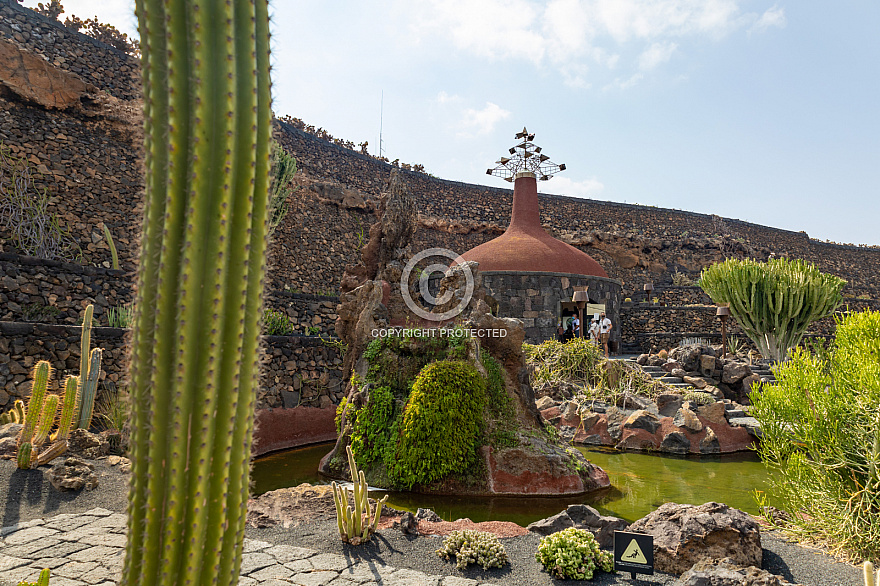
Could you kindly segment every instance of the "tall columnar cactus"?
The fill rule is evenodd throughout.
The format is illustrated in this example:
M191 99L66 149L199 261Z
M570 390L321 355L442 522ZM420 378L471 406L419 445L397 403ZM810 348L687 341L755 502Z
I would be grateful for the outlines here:
M96 398L102 358L102 348L91 349L87 372L81 372L79 379L81 388L78 394L79 398L80 410L79 419L77 428L85 429L89 429L93 417L95 398Z
M46 397L41 409L40 419L33 440L34 449L38 450L46 440L55 424L58 410L59 397L56 395L50 395Z
M797 345L811 322L829 316L842 302L842 289L847 282L835 276L822 273L813 265L801 260L774 259L764 263L748 259L743 260L729 259L703 270L699 284L716 304L729 304L731 314L764 355L778 361L785 360L789 349Z
M76 408L76 428L88 429L91 423L100 372L102 353L100 348L91 349L91 334L94 306L90 304L85 308L81 337L80 351L81 355L80 362L79 388L77 393L78 399L78 404Z
M337 524L341 539L345 542L354 545L365 544L376 530L380 519L383 505L388 498L388 494L377 502L373 516L371 516L368 495L368 486L364 472L357 469L352 449L350 445L346 447L353 484L352 495L354 503L354 510L349 503L349 490L338 485L335 481L331 483L337 515Z
M68 438L73 425L73 418L78 403L79 381L79 377L72 375L68 375L64 384L65 388L58 428L54 434L50 437L51 441L64 440Z
M32 372L33 382L22 429L19 435L17 460L19 468L28 469L35 452L33 442L43 410L43 405L47 390L49 378L51 377L51 367L48 361L39 361L34 367ZM28 454L27 458L22 457L25 450Z
M266 245L271 119L269 81L268 8L266 0L137 0L144 90L145 180L146 192L131 359L132 427L132 470L127 545L122 584L235 584L238 579L244 533L259 351L258 340Z
M0 425L11 423L23 423L25 416L25 410L23 401L20 400L16 400L12 408L7 412L1 415L0 416Z

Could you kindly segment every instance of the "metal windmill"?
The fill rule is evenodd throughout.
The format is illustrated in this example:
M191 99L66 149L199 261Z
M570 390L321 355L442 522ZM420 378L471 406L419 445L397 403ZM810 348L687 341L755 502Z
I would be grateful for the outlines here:
M541 153L541 148L533 143L535 133L529 133L525 127L515 137L523 141L509 149L510 157L503 157L496 162L497 166L487 170L487 174L500 177L512 183L519 173L529 173L541 180L548 180L556 173L566 169L565 164L556 164L549 160L548 156Z

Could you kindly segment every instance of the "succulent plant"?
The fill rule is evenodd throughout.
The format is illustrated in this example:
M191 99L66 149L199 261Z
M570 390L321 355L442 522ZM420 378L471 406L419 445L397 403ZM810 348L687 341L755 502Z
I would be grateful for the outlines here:
M50 569L44 568L40 573L36 582L31 582L23 581L19 582L18 586L49 586L50 573Z
M19 400L16 400L12 408L7 412L0 415L0 425L11 423L23 423L25 416L25 410L23 401Z
M435 552L440 556L448 561L452 555L456 557L456 569L464 569L471 563L479 565L485 570L491 567L500 568L509 563L509 559L503 546L494 534L472 530L455 530L445 537L442 547Z
M586 530L570 527L564 530L547 536L541 539L536 556L537 561L543 565L551 575L558 578L567 579L590 580L597 569L607 572L611 572L613 568L613 557L611 553L600 550L598 543L592 533Z
M80 363L79 387L77 392L78 402L76 409L76 428L88 429L91 423L100 372L102 353L100 348L91 349L91 334L94 306L90 303L85 310L81 335L80 354L81 352Z
M335 481L331 483L337 515L338 530L343 541L352 545L358 545L369 541L372 535L376 531L383 505L388 498L388 494L377 502L373 515L371 517L368 495L368 486L364 472L358 470L350 444L346 448L353 484L352 495L354 503L354 510L349 503L349 489L340 486Z

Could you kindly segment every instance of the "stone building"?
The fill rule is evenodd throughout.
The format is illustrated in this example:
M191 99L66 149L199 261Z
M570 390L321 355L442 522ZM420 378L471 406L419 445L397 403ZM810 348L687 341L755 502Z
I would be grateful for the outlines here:
M515 183L510 224L503 234L462 254L463 260L479 262L484 284L497 308L497 316L518 318L524 321L527 342L535 343L556 337L556 327L577 311L572 299L574 291L584 290L588 292L589 304L585 310L585 317L604 310L613 325L611 340L614 344L620 340L620 316L621 282L610 278L602 267L588 254L549 235L541 225L537 188L538 177L547 180L554 172L565 169L564 165L556 166L531 141L534 136L525 130L516 136L523 139L522 143L511 149L512 158L502 158L495 170L488 171Z

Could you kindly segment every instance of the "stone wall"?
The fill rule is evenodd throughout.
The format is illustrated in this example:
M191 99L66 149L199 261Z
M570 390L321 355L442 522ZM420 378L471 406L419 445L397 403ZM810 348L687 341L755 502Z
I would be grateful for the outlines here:
M67 28L59 21L43 16L28 8L23 7L13 0L0 0L0 36L14 41L43 56L52 66L75 74L83 80L120 99L128 100L140 97L140 65L137 59L85 35Z
M336 337L335 322L337 317L336 310L338 303L338 297L303 294L274 290L276 291L267 291L265 304L267 308L278 310L287 315L294 325L294 330L297 335L308 336L323 336Z
M81 322L83 308L91 302L95 305L94 314L98 324L109 325L104 317L108 308L130 304L133 299L133 275L124 271L93 267L59 261L50 261L0 252L0 321L34 321L51 324L66 324L75 325Z
M325 407L337 403L342 399L341 360L338 350L318 338L275 336L265 336L263 340L265 358L260 386L257 392L257 409L299 406ZM0 322L0 412L9 409L16 399L24 399L29 396L31 387L30 370L38 360L48 360L54 369L50 390L60 392L59 386L68 374L79 374L81 328L77 326ZM99 347L104 351L100 380L107 386L127 387L128 341L129 329L93 327L91 341L92 348Z
M574 291L588 287L591 303L605 303L607 317L611 319L613 327L610 339L615 342L620 339L620 285L616 281L600 277L588 277L570 274L536 273L518 273L503 271L481 272L488 293L498 305L497 316L520 318L524 323L527 343L536 343L556 338L556 330L560 317L560 303L571 301Z

